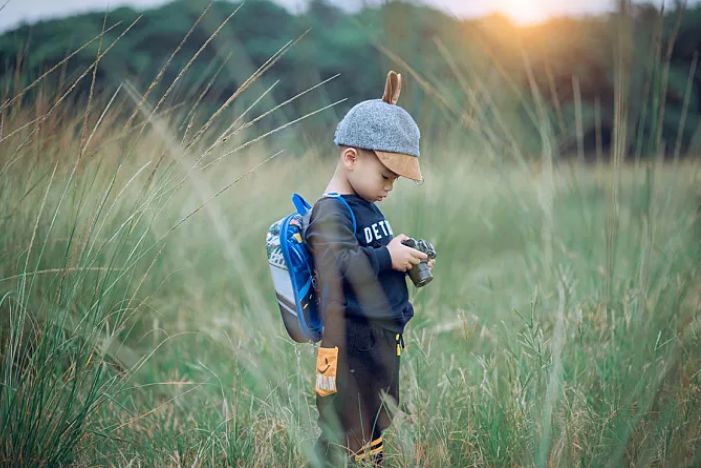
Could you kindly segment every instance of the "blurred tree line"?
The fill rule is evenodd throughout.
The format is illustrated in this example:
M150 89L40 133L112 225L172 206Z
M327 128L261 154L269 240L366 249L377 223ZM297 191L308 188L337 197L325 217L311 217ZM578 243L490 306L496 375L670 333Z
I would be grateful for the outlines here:
M560 154L607 158L617 123L614 102L618 94L627 110L627 153L629 157L696 155L701 147L701 76L698 72L697 55L701 41L701 6L662 11L651 5L628 6L628 12L578 18L556 18L535 26L517 27L500 14L478 19L460 19L428 7L395 1L349 14L321 0L311 0L303 13L294 15L268 0L250 0L244 3L196 0L176 0L161 7L139 12L126 7L21 26L0 36L1 86L4 101L105 29L104 39L91 42L47 78L52 86L65 86L81 74L139 15L143 15L98 63L97 83L104 94L110 94L118 84L127 83L142 94L167 63L151 100L156 100L178 78L167 105L187 105L199 99L201 120L228 99L261 66L290 41L304 36L238 98L232 116L253 104L263 112L328 78L339 76L271 114L260 124L272 128L347 97L346 101L304 121L294 138L303 145L330 140L336 122L354 102L381 96L387 69L401 71L406 78L400 103L415 115L426 139L490 146L495 153L518 153L525 158L539 153L543 139L548 138ZM91 85L89 76L78 83L77 100L85 99ZM39 87L24 95L25 103L37 98ZM223 21L240 6L233 17L211 38ZM185 36L183 46L170 58ZM617 66L626 73L613 73Z

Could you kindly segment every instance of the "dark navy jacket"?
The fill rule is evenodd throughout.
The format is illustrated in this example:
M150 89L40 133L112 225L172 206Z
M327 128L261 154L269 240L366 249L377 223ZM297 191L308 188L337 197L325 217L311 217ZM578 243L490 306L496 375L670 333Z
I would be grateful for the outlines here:
M315 262L317 292L321 314L325 327L324 335L343 328L343 319L369 321L399 334L415 312L409 301L405 273L391 269L391 257L386 246L393 237L391 226L377 206L355 195L342 195L355 214L356 226L355 232L350 212L341 201L330 197L322 198L316 202L312 210L305 237Z

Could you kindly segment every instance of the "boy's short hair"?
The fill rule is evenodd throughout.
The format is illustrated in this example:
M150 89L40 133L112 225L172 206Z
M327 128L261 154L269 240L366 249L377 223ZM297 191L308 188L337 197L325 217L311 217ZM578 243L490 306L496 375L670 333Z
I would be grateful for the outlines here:
M339 145L339 147L341 151L341 153L347 149L351 148L362 154L366 154L370 157L377 157L377 153L375 151L362 148L344 145ZM399 177L400 175L396 173L387 167L387 170L394 175L394 176Z
M360 102L350 109L339 123L335 131L334 144L341 146L354 147L372 151L376 154L378 158L386 167L399 175L418 181L422 180L418 159L420 153L419 149L420 131L417 124L408 112L396 104L399 95L401 80L401 75L389 71L383 99L373 99Z

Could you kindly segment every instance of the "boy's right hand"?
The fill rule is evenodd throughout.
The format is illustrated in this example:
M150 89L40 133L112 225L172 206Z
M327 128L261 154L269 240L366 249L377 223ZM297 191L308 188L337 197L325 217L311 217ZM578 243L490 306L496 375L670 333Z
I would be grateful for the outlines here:
M391 257L393 269L398 271L405 272L411 269L415 265L428 258L427 254L413 248L407 246L401 243L404 240L410 237L404 234L399 234L391 240L387 247Z

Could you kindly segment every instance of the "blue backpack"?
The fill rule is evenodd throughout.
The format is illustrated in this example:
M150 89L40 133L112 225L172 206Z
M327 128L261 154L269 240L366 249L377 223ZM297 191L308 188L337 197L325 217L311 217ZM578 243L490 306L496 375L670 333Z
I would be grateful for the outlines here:
M318 342L321 338L323 326L318 307L313 259L303 236L311 215L311 205L300 195L296 193L291 197L296 210L271 225L266 236L266 245L268 261L278 304L286 330L291 338L297 342ZM338 193L332 192L323 196L335 198L344 204L351 214L354 232L356 227L356 220L352 210L346 201Z

